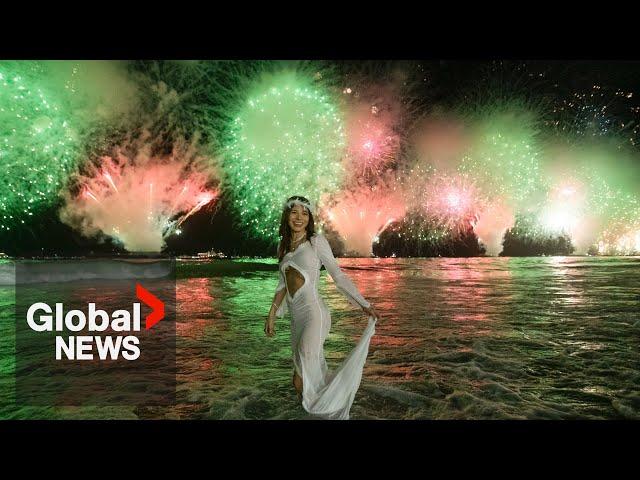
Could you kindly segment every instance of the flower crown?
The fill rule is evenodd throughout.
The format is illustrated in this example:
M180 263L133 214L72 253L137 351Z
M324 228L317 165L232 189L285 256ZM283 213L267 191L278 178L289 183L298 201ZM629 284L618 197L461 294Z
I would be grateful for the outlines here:
M311 213L314 211L313 206L310 202L303 201L298 199L291 199L293 200L286 201L283 206L283 207L287 208L291 208L293 205L298 204L304 207Z

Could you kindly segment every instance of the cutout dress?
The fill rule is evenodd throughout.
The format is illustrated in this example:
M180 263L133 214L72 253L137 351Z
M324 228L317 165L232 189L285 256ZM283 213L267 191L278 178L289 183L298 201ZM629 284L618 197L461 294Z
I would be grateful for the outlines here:
M318 293L318 282L320 275L320 267L324 265L340 292L344 294L351 304L358 307L370 307L369 303L360 293L355 285L341 270L324 235L316 233L312 238L285 255L279 265L279 282L276 291L287 290L286 301L282 302L275 315L282 318L289 309L291 313L291 334L294 368L303 381L302 405L304 409L312 415L327 419L348 419L351 406L361 381L362 372L368 352L370 340L375 332L375 319L370 316L364 332L355 347L335 371L328 370L323 351L323 345L331 326L331 318L327 305ZM286 272L287 268L292 268L304 278L304 283L291 295L287 286Z

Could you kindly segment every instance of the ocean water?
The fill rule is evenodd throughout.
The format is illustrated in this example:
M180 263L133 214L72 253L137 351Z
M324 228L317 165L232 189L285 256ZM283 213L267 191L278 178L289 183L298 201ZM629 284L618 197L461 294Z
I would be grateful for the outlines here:
M640 257L545 257L529 258L340 259L341 266L382 315L373 338L362 382L350 414L355 419L640 419ZM265 338L262 327L277 283L276 266L270 261L220 262L179 262L177 300L177 404L169 407L29 407L16 405L14 388L15 346L13 315L14 288L9 281L0 281L0 418L291 419L308 419L298 403L291 383L292 369L288 316L278 322L275 338ZM332 312L332 329L324 348L330 368L345 358L367 323L363 314L350 306L323 271L320 290ZM0 268L0 279L11 276Z

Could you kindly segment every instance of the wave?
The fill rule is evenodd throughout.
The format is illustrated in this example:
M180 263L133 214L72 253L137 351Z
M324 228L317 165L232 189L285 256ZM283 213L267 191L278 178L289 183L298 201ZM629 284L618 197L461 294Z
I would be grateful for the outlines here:
M85 259L81 260L35 261L26 260L10 264L0 264L0 286L22 284L53 283L100 279L114 280L140 278L162 278L170 276L175 268L171 260L146 260Z

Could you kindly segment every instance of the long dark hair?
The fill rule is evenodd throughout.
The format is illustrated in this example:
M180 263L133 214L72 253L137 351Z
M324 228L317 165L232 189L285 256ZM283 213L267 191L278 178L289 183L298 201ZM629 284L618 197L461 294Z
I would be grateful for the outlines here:
M285 206L282 213L279 231L280 238L281 238L278 249L278 260L280 262L289 250L291 242L292 235L288 220L289 220L289 215L295 203L291 207ZM306 227L306 239L310 240L315 233L314 220L313 213L307 209L309 214L309 221ZM302 196L293 196L288 198L286 202L293 200L298 200L303 202L310 203L309 200Z

